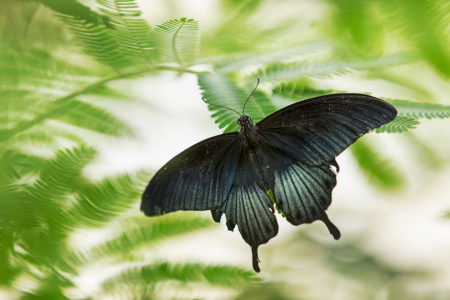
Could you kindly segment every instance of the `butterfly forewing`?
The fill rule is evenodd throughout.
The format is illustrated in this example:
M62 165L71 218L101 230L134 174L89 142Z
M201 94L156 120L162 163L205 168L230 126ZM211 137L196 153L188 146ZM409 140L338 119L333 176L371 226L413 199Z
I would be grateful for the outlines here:
M322 165L332 160L364 134L389 122L395 118L397 111L393 106L381 100L371 96L356 94L333 94L302 101L289 106L267 117L257 124L258 131L265 142L287 154L293 158L309 165L316 166Z
M238 133L234 132L213 137L203 141L189 148L178 155L171 160L157 172L148 185L142 197L141 209L146 215L153 216L179 210L211 210L221 206L228 196L241 152L242 147L238 140Z

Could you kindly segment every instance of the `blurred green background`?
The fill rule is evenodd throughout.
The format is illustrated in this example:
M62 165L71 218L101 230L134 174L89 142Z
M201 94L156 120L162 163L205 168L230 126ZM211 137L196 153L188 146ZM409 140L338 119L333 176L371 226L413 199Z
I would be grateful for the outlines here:
M450 197L447 189L450 176L450 83L450 2L441 0L279 0L153 0L149 1L113 0L2 0L0 10L0 299L375 299L450 299ZM279 215L280 234L260 248L261 274L252 272L250 250L237 232L227 232L225 224L214 224L208 212L179 212L148 219L139 212L141 193L154 172L180 151L207 137L238 129L236 113L203 103L201 98L239 111L259 78L261 83L245 109L255 122L285 106L310 97L337 92L367 93L393 103L400 115L391 123L363 137L337 158L341 168L328 215L342 232L342 239L335 242L321 223L294 227Z

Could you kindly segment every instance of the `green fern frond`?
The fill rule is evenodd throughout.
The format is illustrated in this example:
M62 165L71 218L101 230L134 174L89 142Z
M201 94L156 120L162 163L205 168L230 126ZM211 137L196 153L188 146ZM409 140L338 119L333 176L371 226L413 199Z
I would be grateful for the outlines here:
M166 215L151 219L139 218L139 221L133 222L135 225L124 229L121 235L106 242L92 249L93 258L96 258L119 255L128 255L133 251L145 245L150 245L158 242L164 239L173 237L214 226L214 223L208 218L198 217L189 217L177 215ZM126 227L126 223L121 227Z
M447 30L450 7L448 1L418 1L398 0L394 1L386 0L378 0L380 7L384 17L384 26L389 29L397 35L397 39L406 41L407 45L411 45L414 50L418 52L420 56L430 63L437 71L448 78L450 75L450 56L448 52L450 41Z
M313 87L311 82L306 77L301 80L290 82L283 82L275 86L272 91L272 95L278 95L299 100L302 100L329 94L337 93L341 93L345 91L336 91L331 89L327 90L320 90Z
M330 61L309 63L305 62L301 63L283 64L276 64L270 65L264 70L261 69L256 73L249 76L248 81L252 81L258 78L271 82L278 82L289 81L306 76L321 78L330 78L334 75L343 75L351 73L354 71L360 71L377 70L394 66L410 63L416 60L415 56L407 54L396 54L372 59L357 61Z
M415 126L420 124L420 122L413 118L399 115L401 116L398 116L393 120L389 123L382 126L374 130L377 133L402 133L408 131L409 129L413 129L417 128Z
M245 103L245 102L252 91L245 92L240 88L229 78L225 75L219 74L215 75L209 74L200 74L198 80L200 87L204 92L202 93L205 99L206 100L211 103L233 109L241 114ZM250 115L255 122L257 122L261 120L271 113L277 110L276 108L272 103L269 97L262 92L258 91L248 101L245 107L245 113ZM219 124L219 128L227 127L224 132L231 132L239 129L237 122L239 115L232 111L227 109L211 105L208 105L208 109L215 112L211 117L216 118L215 122Z
M329 10L332 14L331 18L327 18L326 22L331 21L328 25L327 30L323 32L332 38L335 39L342 51L348 53L354 53L361 57L368 57L382 54L385 46L385 33L383 21L379 13L379 9L377 1L340 1L328 0L328 2L333 9ZM336 39L337 35L340 38Z
M184 284L193 283L206 283L213 286L219 286L231 288L244 287L251 283L255 283L260 281L255 275L255 273L238 267L220 265L214 266L208 265L187 263L183 264L155 263L156 264L147 265L140 267L132 267L105 281L102 285L105 291L109 291L125 286L155 285L160 282L165 281L174 280Z
M75 0L64 0L64 4L61 4L61 1L55 0L23 0L14 2L36 2L41 3L54 11L59 14L65 15L82 21L87 23L99 25L105 23L110 27L110 25L107 18L98 14L98 13L94 11L88 6L86 6L79 2Z
M116 117L103 109L86 102L75 99L71 99L56 105L58 106L54 110L55 119L62 122L99 133L115 136L119 136L125 132L130 132L126 125Z
M159 61L163 63L168 62L175 62L182 66L189 66L198 53L200 35L198 22L192 19L181 18L180 20L175 19L167 21L155 27L151 34L151 38L154 44L155 50L158 53Z
M405 100L395 100L387 98L380 98L386 101L393 105L397 110L399 115L405 116L416 119L423 118L431 119L434 118L440 118L442 119L450 117L450 106L446 105L437 104L431 103L424 103L416 102Z
M404 185L405 181L404 177L389 160L383 159L376 149L370 144L366 137L362 137L349 147L361 170L367 177L370 183L381 188L388 190L396 190L400 188Z
M61 15L59 16L66 24L79 41L79 46L89 55L93 57L101 63L111 67L118 71L123 68L129 65L130 63L125 56L120 53L118 41L108 28L102 25L95 25L76 18L71 16Z
M315 54L320 51L331 50L330 43L323 41L319 41L311 43L287 47L279 49L257 53L241 53L229 55L224 55L212 57L207 57L197 61L198 64L211 63L214 65L217 72L224 73L235 71L247 66L263 64L285 61L293 57L311 54Z
M101 5L100 10L109 20L110 23L114 26L114 30L111 31L114 34L119 45L119 54L125 56L138 66L142 65L147 66L153 64L154 54L149 37L152 28L149 25L144 19L140 18L141 14L142 14L137 3L133 0L97 0L97 3Z
M221 3L224 10L226 10L229 15L233 16L233 20L241 20L247 18L251 15L256 12L263 2L262 0L222 0Z
M72 64L68 61L56 58L49 52L33 48L31 49L10 49L0 53L0 92L6 96L20 98L20 92L24 96L33 97L34 102L35 101L44 97L36 97L36 95L42 96L46 96L50 94L53 96L62 94L61 92L68 91L83 83L89 82L89 76L92 76L92 71L86 69L81 66ZM50 88L59 92L49 93ZM42 88L36 90L36 85Z
M257 106L257 107L261 109L262 113L261 112L260 114L258 109L255 113L257 114L253 115L251 111L247 110L248 102L246 107L245 108L245 113L250 115L252 117L253 121L258 122L278 110L278 107L273 103L271 99L268 94L260 90L256 90L253 95L252 97L254 102ZM250 98L249 101L250 103Z
M37 201L41 201L42 206L54 206L54 210L64 206L64 197L78 190L77 181L79 185L82 181L82 172L85 166L93 159L96 154L96 151L86 146L82 146L69 150L61 150L57 151L55 157L44 166L40 174L38 179L31 188L28 189L29 194Z
M138 173L136 176L124 175L104 180L97 184L88 184L81 187L75 198L74 202L66 212L67 220L64 224L65 227L70 228L95 227L100 227L112 220L135 204L141 195L144 184L143 174Z
M100 97L103 99L125 100L129 100L133 99L130 96L123 93L111 87L104 85L103 85L88 93L90 94L87 95L91 95L96 97Z
M29 129L20 133L9 141L14 144L17 143L23 145L38 146L57 146L58 138L66 139L74 142L78 144L82 144L84 143L83 139L76 135L71 133L66 130L61 128L58 124L51 124L48 123L36 125Z

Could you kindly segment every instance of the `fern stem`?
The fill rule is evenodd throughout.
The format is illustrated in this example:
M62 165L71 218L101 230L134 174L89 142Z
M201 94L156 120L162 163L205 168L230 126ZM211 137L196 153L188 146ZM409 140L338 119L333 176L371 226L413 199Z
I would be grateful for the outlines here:
M185 25L186 21L186 19L180 26L176 32L175 33L172 39L172 50L174 54L175 59L184 69L184 66L178 54L176 47L176 43L175 43L177 35L180 31L183 26Z
M80 95L88 93L102 86L109 81L130 77L141 74L147 71L139 71L137 72L129 73L111 77L97 81L97 82L81 90L72 93L56 100L52 104L52 108L47 112L37 116L33 120L20 122L15 128L8 130L0 130L0 143L4 142L26 130L38 124L55 115L58 111L61 104Z
M89 93L101 87L108 82L111 81L143 74L151 72L148 70L140 71L117 75L118 76L112 76L108 78L102 79L91 85L90 85L83 89L72 93L56 100L52 104L52 108L47 112L37 116L33 120L20 122L15 128L7 130L0 130L0 144L6 141L40 123L51 117L55 116L58 112L59 108L61 104L80 95ZM200 72L187 69L183 67L158 66L152 71L159 70L163 70L174 71L180 73L190 73L200 75L198 74L209 73L211 72Z

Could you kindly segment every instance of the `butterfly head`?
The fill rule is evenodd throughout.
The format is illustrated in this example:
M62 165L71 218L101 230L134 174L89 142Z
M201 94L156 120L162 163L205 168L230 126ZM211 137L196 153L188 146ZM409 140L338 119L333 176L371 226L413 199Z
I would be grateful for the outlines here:
M242 115L237 121L238 125L240 125L242 127L248 127L253 125L253 122L250 116L248 115Z

